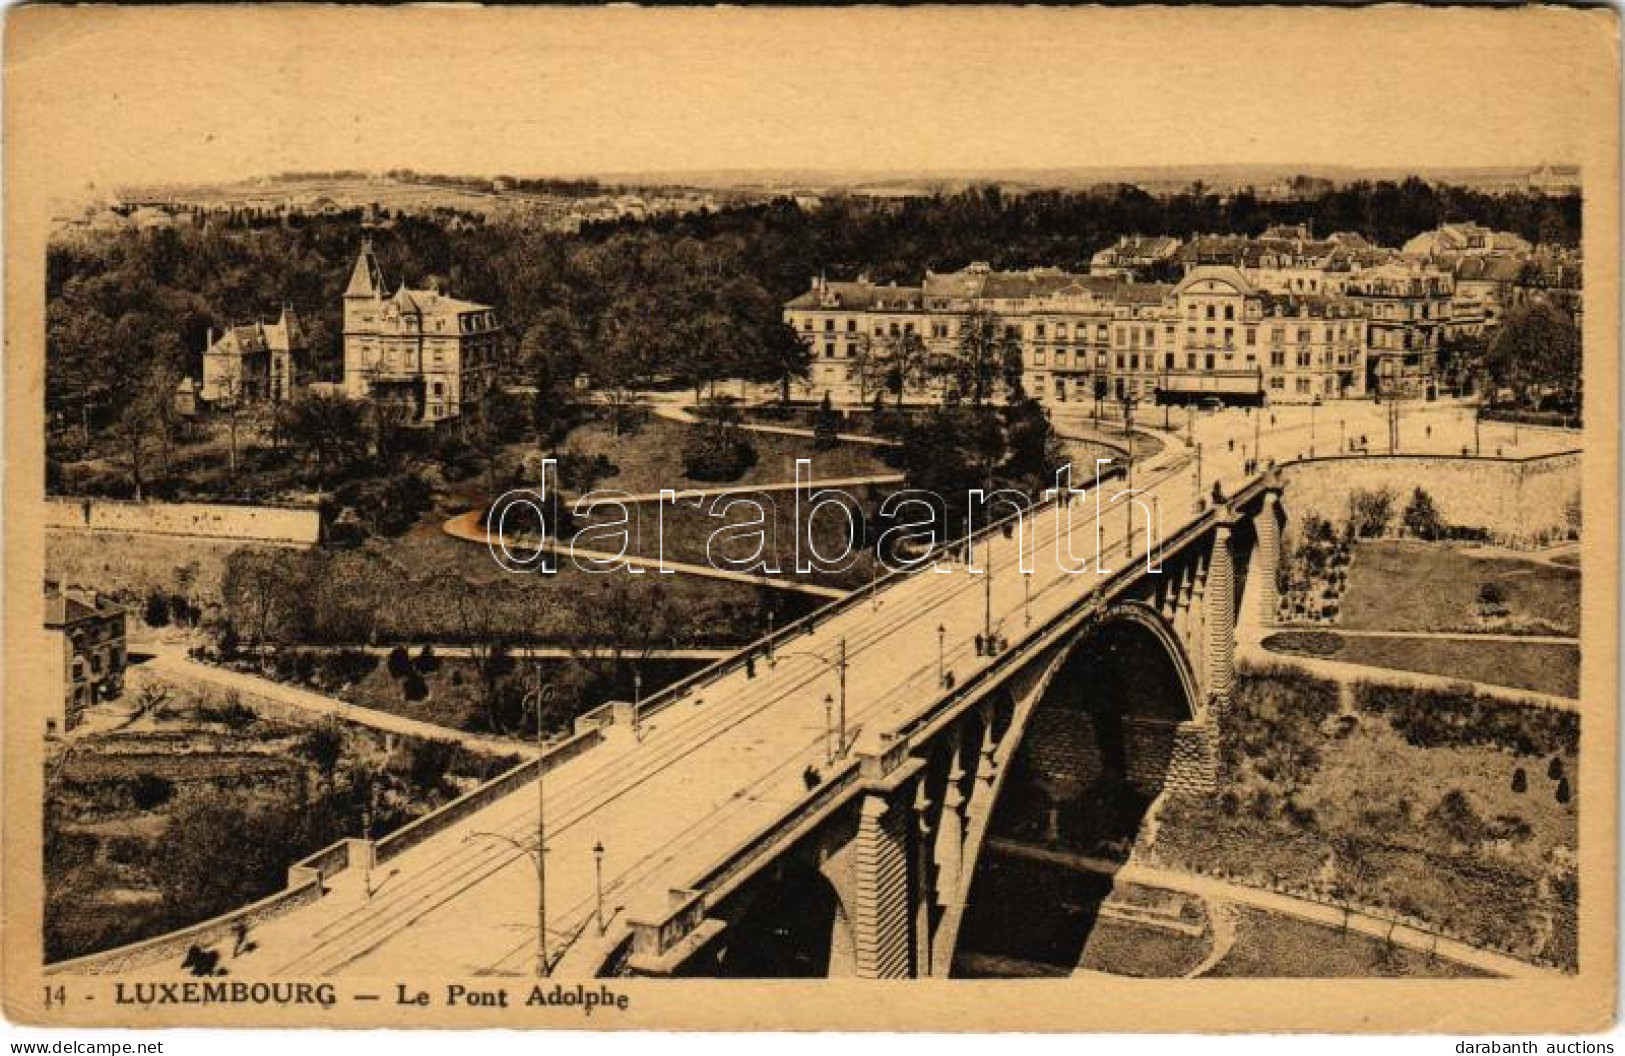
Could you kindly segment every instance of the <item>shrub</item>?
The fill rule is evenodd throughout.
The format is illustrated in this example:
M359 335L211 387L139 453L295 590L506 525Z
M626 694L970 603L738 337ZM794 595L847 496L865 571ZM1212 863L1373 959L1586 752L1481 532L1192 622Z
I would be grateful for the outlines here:
M258 722L258 715L250 708L243 704L236 691L230 691L221 705L205 705L196 710L200 721L221 724L234 731L240 731Z
M1565 777L1559 780L1555 792L1556 802L1560 804L1566 804L1570 802L1571 796L1571 789L1568 779Z
M578 493L590 492L603 479L617 472L617 467L603 454L590 455L576 446L572 445L555 455L559 486Z
M428 696L428 685L420 673L414 669L409 669L402 681L402 687L403 698L408 702L420 702Z
M717 482L735 480L756 462L757 452L740 426L739 411L730 405L713 402L701 407L701 420L691 429L685 442L682 454L685 475L692 479Z
M137 809L144 811L151 811L165 804L173 797L174 787L171 781L151 773L142 773L132 782L131 791L132 800Z
M454 741L436 739L414 739L407 742L404 775L410 786L421 795L427 796L436 794L442 790L456 754L457 747Z
M1557 756L1553 756L1547 768L1547 777L1553 781L1562 779L1565 775L1565 771L1561 758Z
M378 657L359 649L340 649L325 653L320 662L323 678L331 685L353 684L370 674L378 665Z
M1466 795L1458 789L1450 789L1427 815L1428 823L1442 831L1458 844L1471 846L1481 841L1486 836L1486 825Z
M1357 489L1351 493L1349 521L1353 533L1360 538L1375 538L1386 534L1393 517L1395 494L1389 488L1374 489Z
M413 671L412 661L405 647L400 644L392 648L387 657L386 665L389 675L398 680L405 677L408 673Z
M440 666L440 660L433 650L431 644L425 644L421 649L418 655L415 666L420 673L428 674L438 670Z
M1511 789L1514 793L1523 794L1527 789L1527 778L1525 770L1521 767L1514 769L1511 784Z
M1406 532L1418 538L1431 541L1441 538L1445 533L1444 524L1430 495L1419 487L1414 490L1411 498L1402 515L1402 524Z
M1524 756L1540 756L1561 751L1569 754L1578 750L1580 728L1579 717L1572 711L1479 696L1469 688L1439 690L1363 682L1354 685L1354 704L1360 712L1385 716L1394 729L1412 746L1428 748L1484 745ZM1553 759L1557 775L1561 775L1561 760Z
M1492 582L1486 582L1480 585L1477 597L1477 603L1481 616L1488 618L1501 617L1508 614L1509 609L1505 601L1505 594L1499 584Z
M170 598L158 588L153 588L148 594L144 605L143 616L144 622L151 627L163 627L168 625L170 621Z
M332 777L344 752L346 740L343 730L336 721L329 720L309 731L296 746L295 752L309 761L325 776Z

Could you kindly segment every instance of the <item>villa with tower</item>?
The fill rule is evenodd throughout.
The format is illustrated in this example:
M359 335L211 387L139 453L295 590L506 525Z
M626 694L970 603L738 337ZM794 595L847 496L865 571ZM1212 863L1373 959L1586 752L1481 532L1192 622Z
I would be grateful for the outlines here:
M443 422L476 420L494 379L501 330L492 307L451 297L436 288L409 289L403 281L389 293L369 238L364 240L344 295L343 392L354 399L368 398L398 408L407 422L432 426Z

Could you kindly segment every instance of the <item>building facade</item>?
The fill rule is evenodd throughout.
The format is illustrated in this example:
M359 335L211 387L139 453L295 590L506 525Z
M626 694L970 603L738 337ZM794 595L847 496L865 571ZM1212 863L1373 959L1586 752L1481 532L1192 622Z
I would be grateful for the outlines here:
M1455 297L1450 275L1413 262L1398 262L1364 271L1350 282L1344 294L1362 308L1367 321L1367 386L1384 396L1435 396L1440 343L1449 331Z
M864 377L863 358L876 344L917 334L930 364L956 356L962 322L970 312L992 312L1006 335L1021 344L1024 390L1047 404L1138 401L1300 402L1364 395L1366 322L1355 303L1337 296L1277 293L1257 287L1235 266L1196 266L1174 285L1042 269L1006 273L975 263L958 273L927 273L919 288L815 279L811 289L785 305L784 319L812 349L809 395L863 400L871 390ZM918 394L930 390L927 370L912 388Z
M501 329L492 307L451 297L435 289L408 289L403 281L393 294L388 293L369 239L365 240L344 295L344 391L349 397L373 399L399 409L404 420L423 425L479 419L485 398L494 383Z
M60 644L63 668L63 690L60 710L54 710L46 717L47 736L66 734L79 725L85 709L101 701L116 698L122 693L124 672L127 665L125 611L91 592L73 590L53 591L47 588L45 628Z
M293 309L285 304L277 321L269 324L257 322L229 327L217 339L211 327L202 360L202 382L196 396L207 403L224 406L240 406L266 402L284 402L293 398L308 381L309 350L304 331Z

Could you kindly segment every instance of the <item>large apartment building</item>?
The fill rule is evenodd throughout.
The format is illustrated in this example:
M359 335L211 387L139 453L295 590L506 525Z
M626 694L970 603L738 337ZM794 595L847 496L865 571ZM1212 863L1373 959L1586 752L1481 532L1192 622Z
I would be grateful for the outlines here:
M369 398L398 408L412 423L426 425L477 418L495 376L501 327L491 306L453 298L435 289L407 289L404 281L390 294L369 240L365 239L344 295L344 392L353 398Z
M1300 402L1365 394L1365 320L1353 301L1329 295L1273 292L1259 287L1232 266L1194 265L1177 284L1140 282L1109 276L1071 274L1054 268L1006 272L975 263L961 272L926 274L920 286L877 285L866 280L833 282L820 278L785 306L784 318L809 344L814 356L808 384L811 393L863 399L860 362L866 348L895 335L917 334L934 358L955 355L961 320L971 311L989 311L1022 347L1024 388L1045 403L1134 400L1182 402L1214 398L1237 403Z

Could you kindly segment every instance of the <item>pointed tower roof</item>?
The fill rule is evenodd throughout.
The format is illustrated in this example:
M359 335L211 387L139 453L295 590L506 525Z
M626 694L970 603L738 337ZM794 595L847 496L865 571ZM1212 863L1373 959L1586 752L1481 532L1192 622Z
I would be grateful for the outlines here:
M371 238L363 238L361 249L345 293L345 297L376 297L381 295L384 285L382 273L372 249Z

